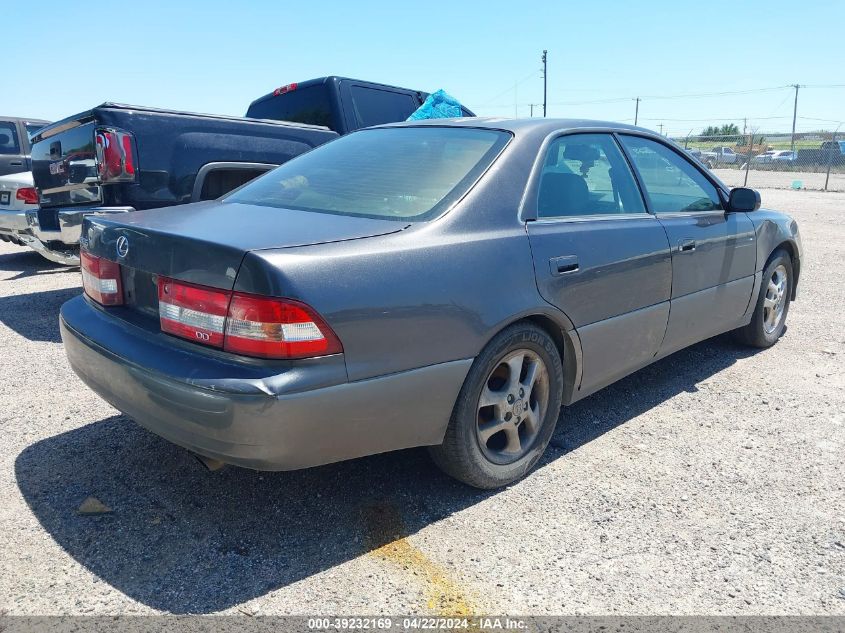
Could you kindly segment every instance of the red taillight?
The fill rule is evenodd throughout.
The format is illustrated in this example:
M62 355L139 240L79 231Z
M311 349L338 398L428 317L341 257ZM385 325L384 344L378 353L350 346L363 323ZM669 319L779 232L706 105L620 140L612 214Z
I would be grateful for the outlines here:
M83 250L80 254L80 260L84 292L94 300L103 305L110 306L123 304L123 297L119 264L90 254Z
M224 350L256 357L293 359L341 353L342 346L334 333L315 311L305 304L287 299L267 298L235 292L232 297L228 313Z
M336 335L320 316L306 304L287 299L265 297L204 287L159 277L158 286L160 319L162 331L199 343L217 347L233 353L261 358L294 359L342 353L342 347Z
M35 188L31 187L25 187L23 188L19 188L16 193L16 199L21 200L26 204L38 204L39 200L37 192Z
M159 277L158 284L159 310L161 330L197 342L222 348L223 342L225 321L230 298L229 292L212 289Z
M95 146L99 178L104 183L134 181L136 170L134 163L133 144L132 134L115 130L100 130L96 131L95 138Z

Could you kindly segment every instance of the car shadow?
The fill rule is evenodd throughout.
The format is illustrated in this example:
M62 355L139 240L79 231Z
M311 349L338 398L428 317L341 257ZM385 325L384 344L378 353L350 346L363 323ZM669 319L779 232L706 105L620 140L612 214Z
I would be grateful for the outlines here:
M565 451L574 450L605 433L682 392L698 392L697 384L733 364L739 359L750 357L762 350L737 344L728 333L684 349L654 363L582 400L562 410L551 445Z
M122 416L115 416L32 444L19 455L15 464L16 480L26 501L46 531L79 563L124 594L153 608L175 613L208 613L226 609L334 567L419 530L496 494L461 485L437 471L422 448L391 453L296 472L264 473L232 467L211 473L204 470L187 452L138 427ZM548 464L680 392L696 391L696 384L750 353L723 339L715 339L671 356L562 411L559 427L541 466ZM96 516L81 516L76 509L90 495L112 508L113 512ZM301 603L301 611L312 611L320 605Z
M79 295L82 290L78 287L69 288L0 297L0 322L21 335L33 341L56 342L61 342L58 317L60 308L63 303Z
M2 281L12 281L34 276L57 273L72 272L78 271L78 267L71 267L52 262L44 258L39 254L28 248L18 251L0 255L0 271L15 271L17 274Z

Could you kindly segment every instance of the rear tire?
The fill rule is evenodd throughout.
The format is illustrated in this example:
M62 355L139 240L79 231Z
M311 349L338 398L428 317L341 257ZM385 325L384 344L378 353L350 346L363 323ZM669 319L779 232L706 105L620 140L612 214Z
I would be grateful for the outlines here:
M429 449L433 461L447 474L469 485L484 489L492 489L507 485L521 478L535 466L544 452L555 428L561 405L563 378L561 357L553 340L546 331L530 323L517 323L503 330L484 348L471 367L459 394L442 444Z
M775 344L784 332L786 320L790 305L794 281L791 256L783 250L778 249L771 256L763 272L760 290L751 322L746 326L735 331L735 336L741 343L760 348L768 348Z

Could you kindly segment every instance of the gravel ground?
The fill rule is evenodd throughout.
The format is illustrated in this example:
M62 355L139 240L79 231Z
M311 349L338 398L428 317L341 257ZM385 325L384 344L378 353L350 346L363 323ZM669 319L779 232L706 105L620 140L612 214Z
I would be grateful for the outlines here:
M793 181L800 181L802 189L818 190L823 191L827 173L782 171L755 169L751 169L748 174L747 186L755 188L766 188L787 189L792 188ZM745 185L745 169L718 168L712 170L723 182L732 187ZM828 191L845 192L845 173L830 173L828 181Z
M496 613L543 614L845 614L845 393L842 277L845 272L845 194L765 190L765 205L791 211L800 223L806 250L799 299L789 312L789 330L775 348L754 353L721 337L676 354L565 410L545 461L530 477L502 492L484 493L468 489L438 473L419 449L292 473L261 474L233 467L209 474L182 450L133 425L84 387L66 364L57 328L58 306L79 292L79 272L56 267L22 248L0 243L0 391L2 395L0 463L0 614L234 613L261 614ZM77 508L91 495L114 510L99 516L80 516Z

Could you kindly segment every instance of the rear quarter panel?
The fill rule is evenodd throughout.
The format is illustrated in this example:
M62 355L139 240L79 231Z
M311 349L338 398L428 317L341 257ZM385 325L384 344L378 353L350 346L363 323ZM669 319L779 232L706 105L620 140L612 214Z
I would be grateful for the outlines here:
M531 250L524 224L518 218L519 203L534 156L496 164L485 177L483 186L476 186L456 208L434 222L418 224L392 235L313 246L248 252L235 281L235 290L299 299L314 307L337 333L343 345L350 381L450 361L475 357L491 338L508 324L530 314L550 317L564 329L572 328L565 315L542 299L536 287Z
M343 344L350 381L476 356L489 339L509 322L541 306L549 310L537 293L528 238L518 227L514 230L443 236L436 231L411 229L399 234L326 245L248 253L242 265L234 289L299 299L314 307L334 329Z

